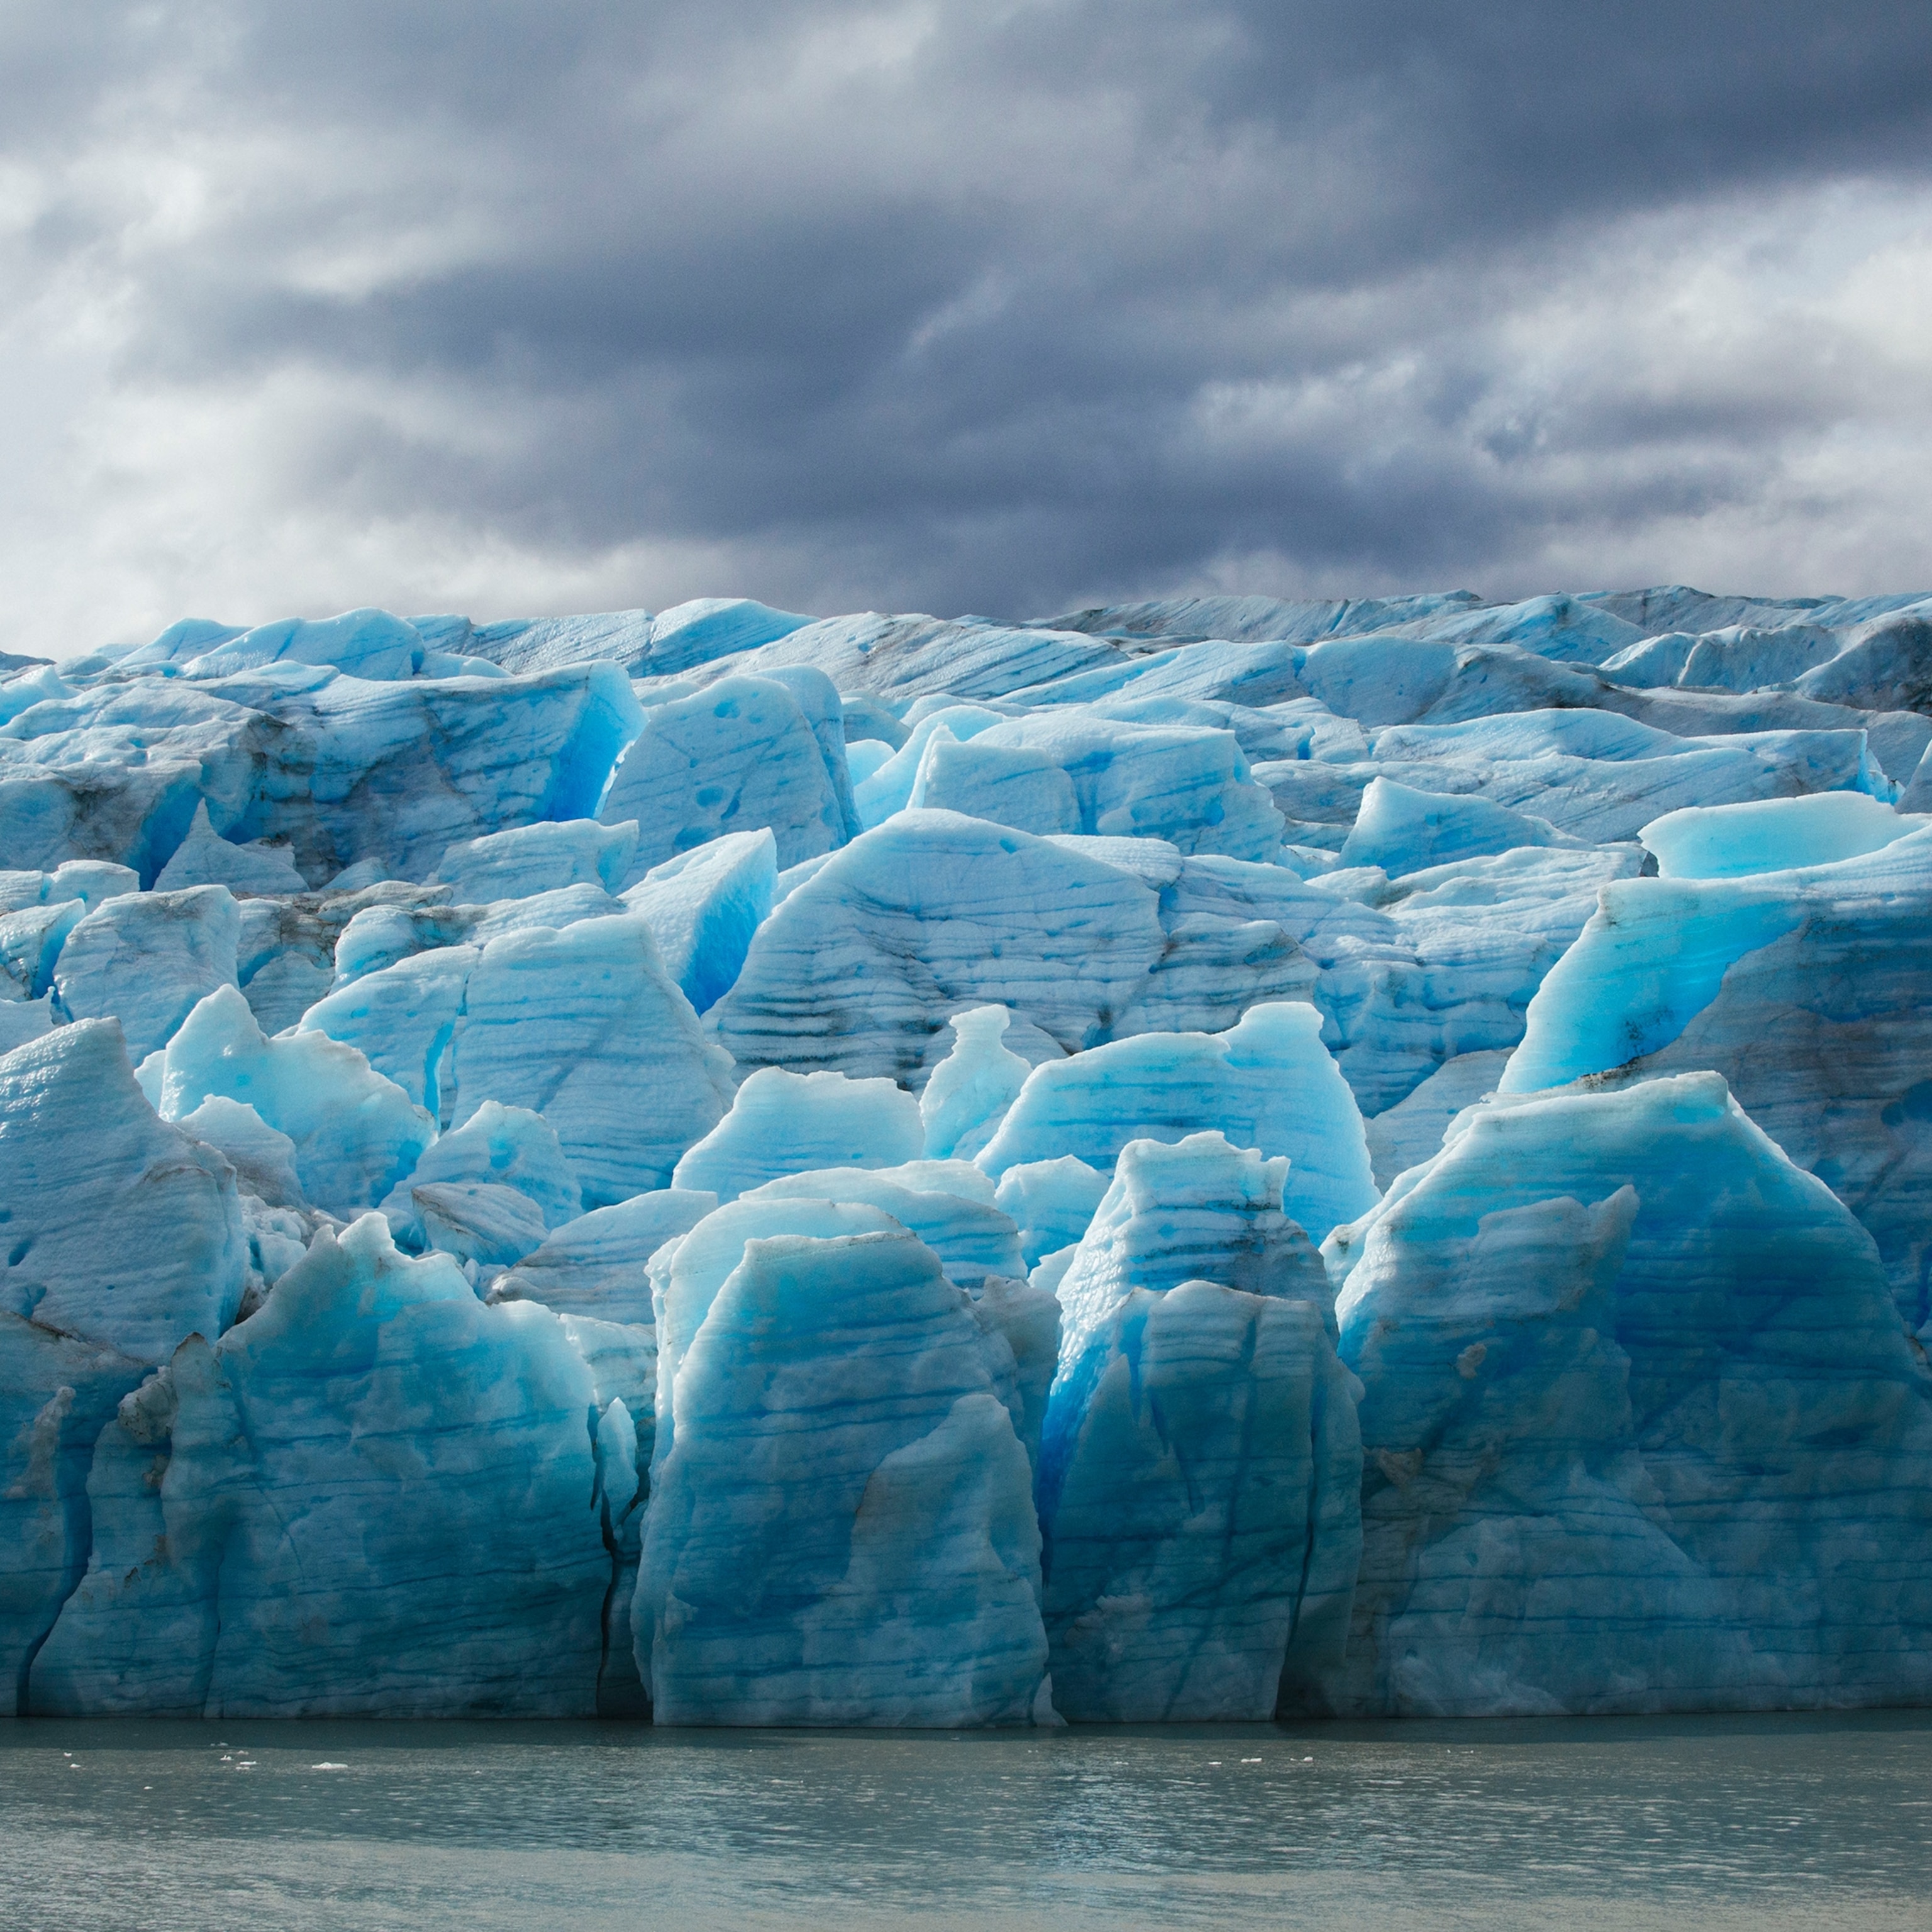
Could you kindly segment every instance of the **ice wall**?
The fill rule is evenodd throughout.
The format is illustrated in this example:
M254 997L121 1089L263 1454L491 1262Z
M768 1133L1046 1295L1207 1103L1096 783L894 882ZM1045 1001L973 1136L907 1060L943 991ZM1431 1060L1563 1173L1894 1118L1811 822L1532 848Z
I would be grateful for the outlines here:
M664 1724L1014 1724L1360 1714L1816 1708L1932 1700L1932 598L1768 599L1669 586L1491 602L1470 592L1324 602L1182 597L1016 624L907 614L810 617L743 600L482 624L458 614L206 620L0 680L0 1700L28 1714L650 1714Z

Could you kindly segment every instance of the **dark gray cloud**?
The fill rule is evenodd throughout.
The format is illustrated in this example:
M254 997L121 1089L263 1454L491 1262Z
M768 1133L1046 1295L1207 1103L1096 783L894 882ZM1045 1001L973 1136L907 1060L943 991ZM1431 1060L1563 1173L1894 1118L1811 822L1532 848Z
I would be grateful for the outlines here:
M1501 590L1624 575L1799 570L1913 574L1906 458L1932 408L1932 374L1901 323L1932 260L1932 12L1915 5L1316 4L1214 0L902 4L342 4L308 9L217 1L74 10L22 2L0 19L0 230L22 384L46 390L11 504L22 627L136 628L187 600L261 616L286 602L644 602L736 589L813 608L856 603L1018 613L1183 585L1368 590L1455 581Z

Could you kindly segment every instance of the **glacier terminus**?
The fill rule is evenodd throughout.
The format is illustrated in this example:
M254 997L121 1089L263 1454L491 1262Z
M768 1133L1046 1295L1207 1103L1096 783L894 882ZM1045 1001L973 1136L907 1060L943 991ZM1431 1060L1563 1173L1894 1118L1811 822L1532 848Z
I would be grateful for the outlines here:
M660 1724L880 1726L1790 1710L1932 1702L1932 596L1761 599L1673 587L1491 602L1467 592L1320 602L1190 596L1006 622L868 613L819 619L743 599L503 623L370 610L242 628L190 618L144 644L0 666L0 1700L18 1716L647 1715Z

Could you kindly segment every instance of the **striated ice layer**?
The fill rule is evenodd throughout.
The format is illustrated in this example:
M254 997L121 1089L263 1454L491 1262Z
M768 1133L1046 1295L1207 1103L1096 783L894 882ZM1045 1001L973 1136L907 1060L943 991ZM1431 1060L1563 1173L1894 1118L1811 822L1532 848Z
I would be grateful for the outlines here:
M836 748L837 770L794 690L774 679L728 678L696 694L653 709L612 777L600 814L607 824L634 820L640 828L634 857L622 884L634 884L647 870L723 834L767 830L773 833L781 868L835 848L849 833L844 808L850 797L849 779L842 800L842 734Z
M920 1238L938 1258L948 1278L962 1286L978 1286L988 1275L1010 1280L1024 1276L1026 1270L1016 1222L988 1202L976 1198L949 1176L932 1174L942 1162L922 1162L875 1170L844 1168L786 1175L739 1197L746 1202L808 1198L866 1204L880 1209ZM979 1179L973 1169L966 1168L965 1176Z
M551 1231L540 1244L491 1283L488 1298L536 1300L561 1312L596 1316L615 1322L652 1324L654 1317L647 1265L658 1250L690 1231L718 1204L714 1193L674 1187L650 1192L590 1213Z
M673 1387L674 1444L655 1470L637 1597L637 1653L658 1721L681 1724L974 1724L1028 1723L1048 1708L1031 1466L995 1385L981 1330L930 1252L909 1234L892 1232L822 1239L781 1234L748 1241L685 1349Z
M889 1167L921 1157L924 1133L917 1105L889 1079L854 1080L833 1072L801 1076L769 1067L753 1074L740 1087L725 1118L678 1162L672 1180L674 1186L711 1191L728 1201L772 1179L821 1167Z
M70 1019L112 1016L120 1021L130 1053L137 1061L166 1043L202 998L219 987L235 986L240 925L236 902L218 884L173 892L116 896L79 920L60 946L52 982L62 1010Z
M639 831L635 822L605 825L586 819L562 824L544 823L512 829L453 844L446 849L433 878L435 883L448 884L458 903L482 905L580 885L599 885L614 892L629 872Z
M1044 1418L1039 1486L1048 1624L1057 1709L1072 1719L1121 1720L1273 1716L1284 1678L1339 1660L1360 1542L1356 1498L1360 1466L1352 1382L1336 1358L1327 1280L1304 1233L1281 1212L1285 1163L1202 1132L1173 1145L1136 1140L1123 1150L1114 1180L1057 1285L1064 1314L1059 1364Z
M704 1040L689 1003L667 977L646 922L634 916L586 920L560 931L541 927L505 934L485 946L468 979L463 1022L453 1049L458 1126L488 1100L540 1112L556 1132L579 1178L586 1205L604 1205L668 1184L680 1157L720 1120L728 1095L728 1061Z
M1872 1239L1826 1186L1793 1165L1736 1105L1718 1076L1706 1073L1648 1082L1623 1091L1504 1096L1461 1116L1440 1155L1410 1174L1366 1221L1332 1238L1343 1358L1362 1379L1364 1556L1346 1660L1304 1696L1313 1708L1357 1714L1464 1714L1769 1708L1921 1700L1932 1694L1931 1379L1898 1319Z
M1322 1039L1322 1016L1312 1006L1273 1004L1257 1006L1226 1034L1148 1034L1034 1069L977 1162L997 1179L1014 1166L1072 1154L1096 1168L1111 1166L1124 1145L1142 1138L1178 1140L1204 1129L1219 1129L1237 1144L1288 1158L1286 1208L1318 1242L1338 1221L1353 1220L1371 1205L1376 1192L1358 1110Z
M1641 829L1642 843L1657 858L1659 875L1671 878L1722 878L1784 871L1862 856L1924 828L1924 818L1903 814L1865 794L1845 791L1750 804L1685 808L1666 815Z
M212 884L221 884L238 896L286 895L305 892L308 883L294 867L286 845L257 842L236 844L220 838L214 832L205 800L198 806L187 838L176 850L154 882L156 891L167 892Z
M189 1332L218 1334L234 1319L242 1292L246 1251L233 1172L222 1155L158 1118L132 1078L118 1028L110 1020L65 1026L0 1060L0 1240L5 1241L4 1305L8 1312L52 1332L86 1340L138 1361L163 1362Z
M378 1204L416 1162L435 1137L434 1124L399 1086L371 1067L362 1054L316 1031L271 1037L263 1035L240 992L226 987L201 1000L154 1066L157 1076L153 1098L163 1118L182 1120L215 1096L250 1105L266 1124L290 1139L304 1194L312 1204L347 1217Z
M1746 1112L1792 1159L1825 1180L1873 1234L1908 1326L1922 1329L1932 1314L1928 1281L1928 1210L1932 1210L1932 1008L1924 997L1932 964L1932 830L1921 828L1872 853L1826 865L1734 878L1627 880L1606 888L1600 908L1531 1004L1528 1031L1499 1082L1504 1092L1527 1094L1590 1076L1623 1080L1704 1067L1722 1074Z
M98 1557L35 1662L34 1711L220 1715L546 1714L594 1708L602 1604L612 1574L596 1512L597 1458L585 1421L595 1396L590 1372L554 1316L530 1304L484 1307L447 1257L412 1262L395 1251L379 1217L368 1216L337 1241L325 1234L256 1316L213 1345L196 1336L106 1427L95 1462Z
M654 868L623 895L623 904L649 924L667 971L700 1014L706 1012L736 982L755 931L772 910L778 874L776 842L770 830L727 834Z

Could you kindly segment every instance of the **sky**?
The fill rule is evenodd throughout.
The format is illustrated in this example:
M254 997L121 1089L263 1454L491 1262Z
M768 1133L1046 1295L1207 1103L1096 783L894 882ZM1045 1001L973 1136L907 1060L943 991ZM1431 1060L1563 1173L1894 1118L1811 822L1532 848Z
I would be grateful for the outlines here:
M1105 601L1207 590L1316 596L1466 587L1492 596L1679 581L1767 595L1932 588L1932 6L1840 0L914 0L914 4L625 0L5 0L0 40L0 649L60 657L198 614L240 624L368 604L493 618L746 594L788 608L1040 616Z

